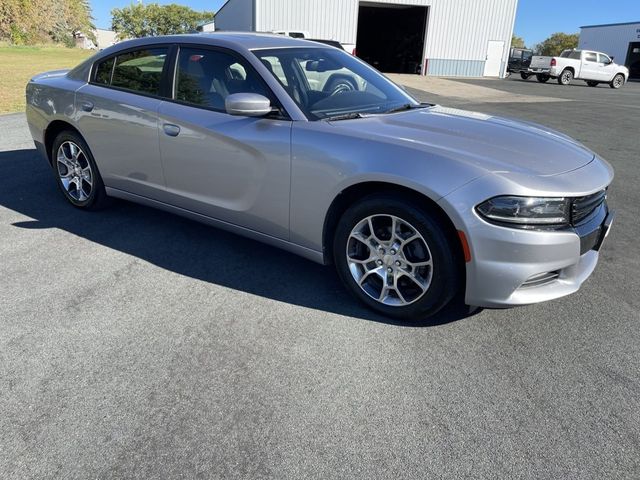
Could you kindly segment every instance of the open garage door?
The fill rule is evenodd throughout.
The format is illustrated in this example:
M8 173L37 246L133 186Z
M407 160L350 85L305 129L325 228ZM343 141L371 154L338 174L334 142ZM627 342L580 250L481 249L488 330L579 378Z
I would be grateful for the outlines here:
M640 42L631 42L629 45L627 57L625 64L629 69L630 73L630 79L640 80Z
M424 7L370 2L360 2L359 10L356 51L359 57L381 71L392 73L420 73L423 58L424 44L426 32L428 7Z

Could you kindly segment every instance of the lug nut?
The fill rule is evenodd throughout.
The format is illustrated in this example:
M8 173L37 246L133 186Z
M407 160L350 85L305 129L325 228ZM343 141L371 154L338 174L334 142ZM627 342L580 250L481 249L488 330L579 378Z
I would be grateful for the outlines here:
M381 260L377 260L377 264L380 265L384 264L383 263L383 261Z
M393 271L393 270L390 266L387 271L389 272L387 273L392 273Z
M399 260L395 262L396 267L397 266L400 266L401 264L401 263Z
M391 255L395 255L396 254L396 250L395 249L391 249L391 252L390 250Z

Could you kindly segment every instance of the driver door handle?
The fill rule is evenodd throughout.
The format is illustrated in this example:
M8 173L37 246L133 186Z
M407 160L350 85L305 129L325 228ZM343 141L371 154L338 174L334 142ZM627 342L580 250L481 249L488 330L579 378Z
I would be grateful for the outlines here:
M163 124L163 129L165 134L169 136L175 137L179 135L180 131L180 127L176 125L172 124Z

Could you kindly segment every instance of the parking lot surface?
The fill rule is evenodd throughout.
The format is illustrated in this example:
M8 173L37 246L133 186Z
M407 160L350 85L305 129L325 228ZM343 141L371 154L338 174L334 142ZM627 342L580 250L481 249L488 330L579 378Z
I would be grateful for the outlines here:
M621 91L510 80L447 80L492 90L489 97L435 94L412 89L421 100L539 122L574 136L612 163L616 171L609 204L619 212L594 276L573 296L544 304L509 310L484 310L471 316L449 311L430 323L413 326L390 322L362 308L342 289L333 271L275 249L159 211L123 202L97 214L78 211L65 203L45 162L35 154L22 113L0 118L0 477L8 479L43 478L589 478L638 478L640 467L640 270L638 206L640 202L640 84L627 84ZM520 96L545 97L545 101L516 101Z

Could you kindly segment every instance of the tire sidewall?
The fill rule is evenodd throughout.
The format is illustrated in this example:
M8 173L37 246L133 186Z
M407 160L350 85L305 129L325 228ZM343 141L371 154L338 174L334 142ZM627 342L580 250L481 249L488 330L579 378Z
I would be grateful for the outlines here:
M93 156L88 146L82 137L76 133L71 131L64 131L59 134L53 142L51 155L52 161L52 165L57 185L65 197L73 206L84 209L89 209L96 205L97 201L104 196L104 185ZM78 201L71 196L63 186L58 169L57 160L57 153L60 145L68 141L72 142L80 147L91 167L93 180L93 184L90 194L86 200L82 201Z
M371 308L387 316L402 319L420 320L436 313L450 302L459 290L460 280L456 265L456 255L449 246L451 242L438 223L436 216L425 210L414 207L409 201L390 196L373 196L364 199L346 211L340 221L334 235L333 252L334 263L341 280L356 297ZM356 283L347 265L346 251L349 235L356 224L367 216L378 215L394 215L408 222L417 229L427 243L433 260L433 272L431 284L427 292L415 302L406 306L396 307L385 305L375 300L364 292Z

